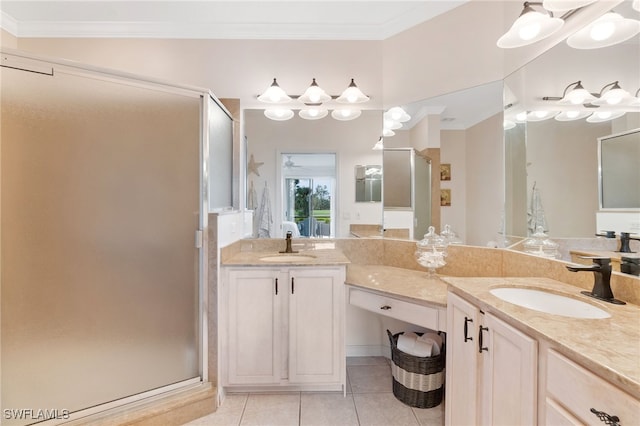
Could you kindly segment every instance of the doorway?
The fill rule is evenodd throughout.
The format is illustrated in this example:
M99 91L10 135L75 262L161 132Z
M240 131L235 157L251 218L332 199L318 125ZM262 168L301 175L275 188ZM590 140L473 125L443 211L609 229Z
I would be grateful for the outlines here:
M290 231L294 237L321 238L332 238L335 234L335 230L336 154L281 153L283 198L282 221L283 235Z

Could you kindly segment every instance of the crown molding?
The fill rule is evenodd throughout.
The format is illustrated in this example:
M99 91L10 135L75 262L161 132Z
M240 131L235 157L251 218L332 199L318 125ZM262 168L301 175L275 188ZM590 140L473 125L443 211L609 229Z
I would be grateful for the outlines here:
M12 35L18 37L18 22L14 18L3 11L0 11L0 28L3 29Z
M120 8L120 16L108 16L96 9L91 13L84 9L82 14L67 13L54 2L49 4L53 9L51 14L41 13L23 8L15 9L16 17L8 14L9 6L2 13L2 27L17 37L26 38L149 38L194 39L303 40L364 40L381 41L461 5L470 0L457 0L444 2L423 1L415 2L402 1L397 3L397 9L390 1L385 1L386 10L395 9L397 13L383 13L379 11L369 19L359 19L358 12L362 13L362 6L351 8L344 18L335 14L342 10L333 5L324 12L331 14L331 19L323 19L321 15L313 17L295 15L300 13L299 6L289 15L279 16L263 6L264 15L249 14L244 22L232 13L237 7L220 15L215 14L217 4L204 2L196 8L197 2L189 2L190 6L181 15L172 10L156 11L151 20L145 18L145 9L132 6L130 13ZM309 1L311 5L316 4L311 10L319 12L318 1Z

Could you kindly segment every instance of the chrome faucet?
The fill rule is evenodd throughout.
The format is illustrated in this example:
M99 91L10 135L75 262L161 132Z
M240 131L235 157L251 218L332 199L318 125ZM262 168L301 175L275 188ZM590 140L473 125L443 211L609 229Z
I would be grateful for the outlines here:
M626 304L624 302L614 298L610 283L612 267L611 266L611 259L604 257L581 257L585 259L592 259L593 264L588 266L575 266L567 265L566 267L570 272L591 271L594 273L594 285L591 292L583 291L581 293L600 300L615 304Z
M280 253L297 253L297 251L293 251L292 248L292 232L290 231L289 230L286 234L286 240L285 238L286 244L286 249L283 251L278 252Z

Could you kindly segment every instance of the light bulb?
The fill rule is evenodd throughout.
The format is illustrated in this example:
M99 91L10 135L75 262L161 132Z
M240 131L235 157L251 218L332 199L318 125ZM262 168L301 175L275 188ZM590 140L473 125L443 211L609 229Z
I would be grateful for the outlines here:
M522 27L518 30L518 34L521 39L527 41L532 39L539 34L541 29L541 25L537 23L532 23Z
M615 31L615 27L614 23L610 22L602 22L593 26L590 31L590 36L593 40L598 41L602 41L607 39L611 37Z

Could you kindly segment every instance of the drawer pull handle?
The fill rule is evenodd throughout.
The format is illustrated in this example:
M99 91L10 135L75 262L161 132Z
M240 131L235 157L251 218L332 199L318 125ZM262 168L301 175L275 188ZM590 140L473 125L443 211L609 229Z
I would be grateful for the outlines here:
M291 293L294 294L295 290L294 277L292 277L291 280Z
M605 423L606 425L611 426L619 426L620 419L616 416L612 416L604 412L591 408L590 411L597 416L599 420Z
M391 308L391 306L385 305L379 308L382 310L390 310Z
M488 327L486 327L480 326L479 331L479 339L478 343L479 343L478 347L479 349L479 353L481 353L484 351L488 351L488 347L484 347L483 344L483 331L487 331L489 330Z
M468 323L472 323L474 319L468 318L465 315L464 330L464 342L466 342L474 339L470 336L468 334Z
M278 295L278 278L275 278L275 295Z

